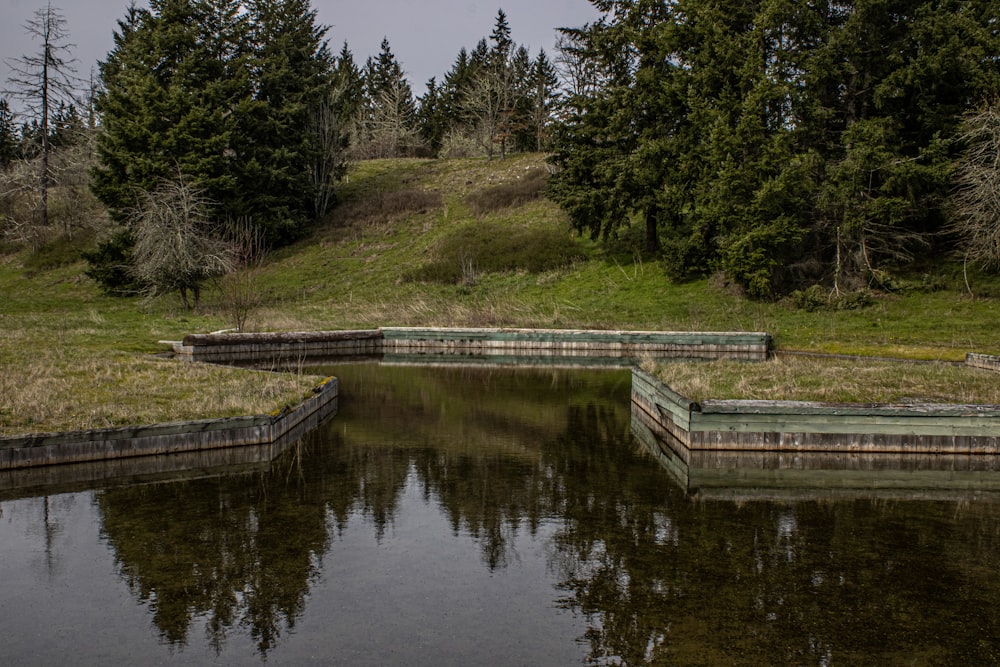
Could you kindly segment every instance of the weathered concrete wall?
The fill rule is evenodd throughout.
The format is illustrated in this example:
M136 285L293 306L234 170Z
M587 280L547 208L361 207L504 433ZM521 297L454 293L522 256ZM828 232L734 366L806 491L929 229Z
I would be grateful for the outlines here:
M586 358L613 364L618 360L632 360L640 358L734 359L763 360L768 357L771 339L767 333L685 332L653 332L479 328L410 328L389 327L375 330L271 334L215 334L189 335L173 349L182 358L198 361L266 363L271 360L290 360L371 354L391 357L390 361L415 362L432 355L468 355L495 356L499 361L519 357L541 359L564 358L580 365Z
M250 361L259 364L294 361L318 357L349 356L379 354L381 350L382 334L380 330L336 331L287 333L240 333L194 334L186 336L181 343L172 343L175 353L183 359L221 363Z
M57 464L90 462L133 457L183 453L234 447L265 445L279 447L285 441L296 439L336 412L339 387L336 378L330 378L315 388L313 395L294 407L273 415L267 415L206 420L51 434L42 434L0 439L0 471Z
M839 405L786 401L705 401L699 404L688 401L648 373L634 368L632 399L641 412L640 417L647 428L657 435L667 434L691 452L716 450L807 452L897 453L915 454L1000 454L1000 406L960 405Z
M965 362L967 366L988 370L996 371L1000 371L1000 357L991 355L971 353L967 353Z

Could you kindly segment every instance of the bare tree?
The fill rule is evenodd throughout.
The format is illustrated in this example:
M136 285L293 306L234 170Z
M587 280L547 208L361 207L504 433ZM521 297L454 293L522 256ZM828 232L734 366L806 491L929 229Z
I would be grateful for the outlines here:
M366 122L365 133L366 138L362 143L359 154L367 158L386 158L404 156L420 143L419 133L416 128L409 101L411 93L407 83L401 77L386 83L378 93Z
M568 104L573 108L573 100L592 97L600 87L601 81L597 66L593 59L586 57L586 46L583 40L583 35L580 30L562 29L556 43L556 55L554 63L556 72Z
M131 211L128 220L135 234L132 271L136 278L147 285L152 294L178 291L187 309L196 309L200 301L201 286L206 280L223 275L232 269L236 263L231 244L216 235L211 213L213 205L199 189L187 183L180 175L176 180L163 180L155 190L141 192L139 205ZM192 301L186 296L189 289L192 293Z
M66 19L58 10L49 4L35 12L34 17L25 23L25 31L39 42L38 52L5 62L13 71L8 81L10 88L4 92L24 102L27 109L40 119L40 133L41 147L39 175L39 186L41 225L48 226L48 189L50 181L49 160L51 149L49 140L50 134L50 119L53 109L57 108L60 102L72 102L74 98L75 69L73 65L74 61L69 54L74 45L67 43ZM64 231L69 234L68 223Z
M955 178L956 188L951 200L952 218L949 230L956 234L967 260L992 269L1000 268L1000 100L995 100L966 115L960 139L966 148L956 164Z
M494 155L495 146L500 143L502 159L506 157L506 135L512 110L513 96L513 75L509 64L505 61L501 64L483 68L466 92L463 103L477 142L491 161Z
M346 172L350 126L350 120L344 113L346 87L341 83L333 89L326 98L312 114L313 129L317 142L317 150L312 172L314 191L314 211L317 218L322 218L334 203L334 181L341 179Z
M260 286L260 279L267 252L266 240L263 231L246 218L241 218L229 224L227 233L232 261L229 272L221 278L222 306L227 312L235 329L244 332L249 317L263 302L264 296Z

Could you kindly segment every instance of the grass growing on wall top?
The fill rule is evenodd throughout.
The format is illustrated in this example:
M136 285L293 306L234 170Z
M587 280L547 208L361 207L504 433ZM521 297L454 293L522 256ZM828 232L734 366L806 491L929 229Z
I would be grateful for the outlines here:
M709 399L771 400L780 399L831 403L893 404L981 404L1000 405L1000 383L996 372L954 364L914 363L836 358L819 358L779 355L775 359L762 363L727 361L693 362L672 362L644 365L666 384L686 398L698 402Z

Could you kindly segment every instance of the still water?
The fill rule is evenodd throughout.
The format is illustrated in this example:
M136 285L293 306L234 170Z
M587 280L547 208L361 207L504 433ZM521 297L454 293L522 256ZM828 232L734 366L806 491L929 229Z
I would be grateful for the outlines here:
M932 498L924 494L826 496L806 489L786 497L732 500L688 494L631 436L628 372L404 367L353 364L321 370L341 377L340 415L265 466L193 473L184 479L0 500L0 664L76 664L611 665L911 665L996 664L1000 657L1000 501L988 494Z

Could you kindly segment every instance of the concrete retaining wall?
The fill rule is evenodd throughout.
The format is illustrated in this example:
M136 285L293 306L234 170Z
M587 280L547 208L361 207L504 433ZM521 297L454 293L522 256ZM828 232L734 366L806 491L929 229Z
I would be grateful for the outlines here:
M182 342L173 344L175 352L183 358L196 361L266 363L271 360L300 360L343 356L384 355L404 362L434 355L476 355L501 359L515 357L550 359L567 358L579 366L585 358L601 364L619 364L644 357L663 359L732 359L767 360L771 341L769 334L712 332L703 333L481 328L408 328L388 327L375 330L343 331L279 334L208 334L188 335Z
M689 401L646 372L634 368L632 399L645 426L657 436L673 438L689 452L717 450L807 452L903 453L938 454L1000 454L1000 406L960 405L839 405L786 401L705 401L700 404Z
M0 439L0 471L57 464L101 461L133 457L183 453L234 447L269 445L274 453L286 442L293 441L317 426L320 422L336 413L339 388L336 378L329 378L314 389L314 394L295 407L283 410L279 414L181 422L154 425L50 434L42 434Z
M288 333L240 333L196 334L188 335L180 342L171 342L175 353L185 360L221 363L252 362L259 364L293 361L319 357L356 356L380 354L383 338L381 330L362 330Z
M1000 357L991 355L972 353L968 353L966 356L965 364L971 367L995 371L1000 371Z

